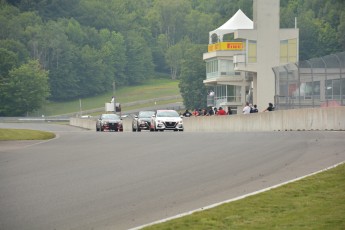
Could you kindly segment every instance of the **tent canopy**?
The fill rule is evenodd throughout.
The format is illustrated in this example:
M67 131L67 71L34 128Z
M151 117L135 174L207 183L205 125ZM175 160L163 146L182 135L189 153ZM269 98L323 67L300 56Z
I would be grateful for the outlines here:
M216 34L218 37L218 41L223 41L223 36L226 34L232 33L236 30L241 29L253 29L253 21L246 16L242 11L240 8L228 21L218 28L217 29L210 32L209 33L210 45L212 40L212 38L211 40L213 34Z

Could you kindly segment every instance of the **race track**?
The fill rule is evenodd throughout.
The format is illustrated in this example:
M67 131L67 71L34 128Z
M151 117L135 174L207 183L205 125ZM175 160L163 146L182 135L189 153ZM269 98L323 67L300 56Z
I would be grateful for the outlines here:
M113 133L91 131L65 125L49 124L38 124L0 123L0 128L22 128L37 129L55 132L58 138L48 141L0 142L0 229L12 230L25 229L45 230L50 229L128 229L226 200L293 179L325 168L345 160L345 132L279 132L205 133L169 132Z

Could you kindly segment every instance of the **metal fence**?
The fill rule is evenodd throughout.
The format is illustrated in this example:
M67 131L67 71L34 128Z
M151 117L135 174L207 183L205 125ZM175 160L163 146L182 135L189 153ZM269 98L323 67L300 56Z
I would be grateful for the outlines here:
M334 54L295 63L291 63L273 68L275 75L275 107L278 109L284 109L307 108L320 107L343 106L345 97L345 52L344 52Z

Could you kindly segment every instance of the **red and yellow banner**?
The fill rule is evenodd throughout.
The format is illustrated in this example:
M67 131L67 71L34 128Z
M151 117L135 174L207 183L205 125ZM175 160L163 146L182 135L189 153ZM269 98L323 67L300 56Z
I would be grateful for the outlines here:
M211 52L219 50L243 50L244 48L244 46L242 42L219 42L221 43L217 43L208 45L208 52Z

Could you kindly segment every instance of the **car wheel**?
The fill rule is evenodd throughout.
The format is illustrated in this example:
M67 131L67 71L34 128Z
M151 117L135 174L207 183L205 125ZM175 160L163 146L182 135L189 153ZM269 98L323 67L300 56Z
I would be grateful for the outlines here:
M136 132L136 130L132 125L132 132Z

